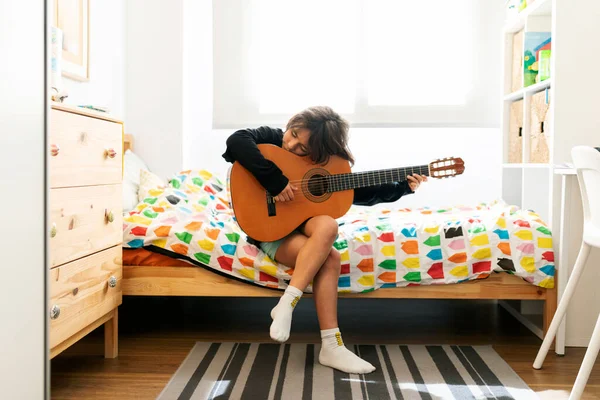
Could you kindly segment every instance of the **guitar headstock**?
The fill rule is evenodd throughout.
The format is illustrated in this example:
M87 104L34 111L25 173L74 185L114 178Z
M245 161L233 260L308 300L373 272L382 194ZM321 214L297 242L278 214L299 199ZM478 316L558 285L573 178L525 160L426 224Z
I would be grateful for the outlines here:
M460 175L465 171L464 162L461 158L451 157L439 159L430 163L429 165L430 173L430 177L433 178L440 179Z

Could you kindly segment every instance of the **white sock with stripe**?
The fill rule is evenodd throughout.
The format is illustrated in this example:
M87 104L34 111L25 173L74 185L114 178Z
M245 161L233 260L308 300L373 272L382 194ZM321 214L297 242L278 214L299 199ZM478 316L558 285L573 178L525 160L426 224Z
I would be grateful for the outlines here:
M338 327L333 329L321 330L322 345L319 357L319 362L323 365L348 373L361 374L369 373L374 371L375 367L366 361L362 359L345 347Z
M292 286L288 286L277 305L271 310L271 317L273 321L270 327L270 335L273 340L280 342L284 342L288 340L290 333L293 310L300 299L303 293L301 290Z

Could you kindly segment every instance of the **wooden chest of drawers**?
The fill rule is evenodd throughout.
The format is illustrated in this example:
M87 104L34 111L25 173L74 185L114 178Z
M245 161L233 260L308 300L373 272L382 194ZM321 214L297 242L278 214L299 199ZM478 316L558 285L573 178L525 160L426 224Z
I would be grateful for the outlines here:
M49 288L50 294L49 305L51 358L55 356L101 325L105 325L105 356L112 359L118 355L118 307L122 301L121 283L122 279L122 169L123 127L122 122L106 115L60 104L52 104L49 127L49 163L50 205Z

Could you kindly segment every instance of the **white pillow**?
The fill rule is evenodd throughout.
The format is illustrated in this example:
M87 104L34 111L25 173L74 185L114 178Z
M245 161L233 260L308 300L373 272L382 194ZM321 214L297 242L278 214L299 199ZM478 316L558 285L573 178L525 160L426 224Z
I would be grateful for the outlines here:
M147 166L141 158L128 149L124 155L123 170L123 211L128 212L134 209L138 203L138 195L140 180L140 170L148 170Z
M122 200L123 212L128 212L134 209L138 203L138 199L137 190L134 184L129 181L124 180L122 186Z
M138 201L141 202L146 198L149 197L148 192L152 189L164 189L166 186L165 182L157 175L149 171L142 169L140 172L140 178L138 194Z

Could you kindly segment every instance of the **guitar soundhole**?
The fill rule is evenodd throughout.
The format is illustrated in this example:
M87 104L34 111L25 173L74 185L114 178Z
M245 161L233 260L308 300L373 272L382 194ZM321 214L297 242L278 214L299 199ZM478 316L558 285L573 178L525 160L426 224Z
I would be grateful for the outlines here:
M311 195L315 197L320 197L328 193L329 186L328 185L328 180L326 176L320 175L314 175L308 179L308 190Z

